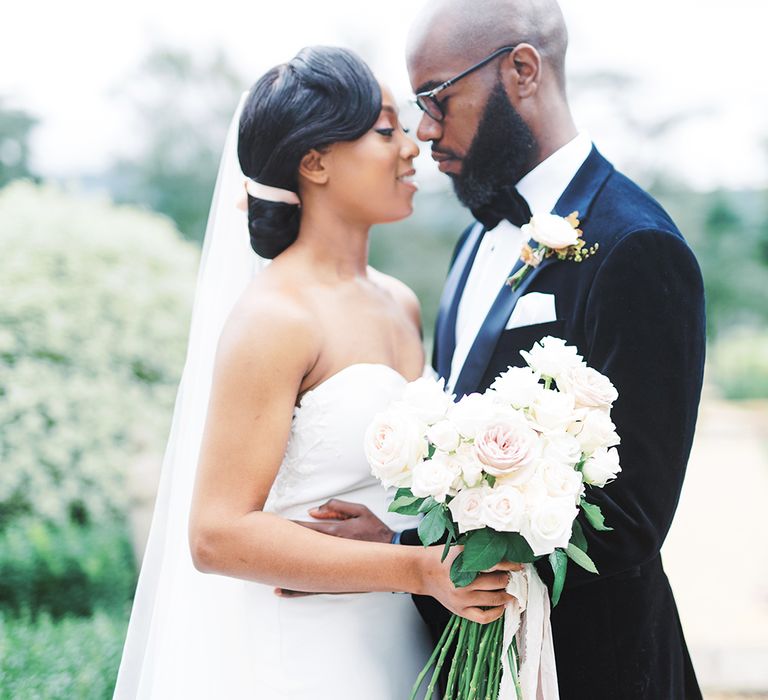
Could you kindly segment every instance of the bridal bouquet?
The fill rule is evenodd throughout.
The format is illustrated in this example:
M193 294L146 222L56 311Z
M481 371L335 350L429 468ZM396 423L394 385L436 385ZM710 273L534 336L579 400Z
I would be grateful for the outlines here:
M443 560L455 544L464 547L451 565L451 579L457 587L469 585L477 575L504 560L525 563L524 571L511 573L508 591L516 597L501 619L484 626L453 615L432 656L413 688L412 700L432 670L425 697L430 699L449 651L453 650L445 697L457 700L536 697L545 666L554 677L548 593L531 563L546 556L554 574L551 604L556 605L563 588L568 559L591 572L598 573L587 553L587 543L577 513L595 530L607 530L599 507L588 502L588 488L602 488L621 471L616 446L620 441L609 414L618 394L608 378L586 365L574 347L555 337L546 337L522 354L528 366L504 371L484 394L469 394L456 403L444 390L443 381L422 378L408 384L401 399L376 416L365 436L365 451L374 475L386 486L398 489L389 511L410 515L423 514L417 533L426 547L445 538Z

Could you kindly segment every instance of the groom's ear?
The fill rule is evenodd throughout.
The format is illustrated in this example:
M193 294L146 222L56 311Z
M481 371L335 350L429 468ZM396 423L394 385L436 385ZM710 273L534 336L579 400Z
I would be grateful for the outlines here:
M503 57L500 67L500 77L510 98L515 105L519 99L533 96L539 89L542 73L542 58L537 49L531 45L523 43L518 45L516 49Z
M311 149L301 160L299 168L299 176L315 184L324 184L327 182L329 175L325 160L327 154L317 149Z

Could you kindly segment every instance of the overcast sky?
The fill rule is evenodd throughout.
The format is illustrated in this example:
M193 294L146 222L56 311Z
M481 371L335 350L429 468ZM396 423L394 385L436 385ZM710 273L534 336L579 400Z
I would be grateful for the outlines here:
M402 52L411 15L424 0L309 0L273 2L233 0L194 4L188 0L66 0L18 3L5 10L0 36L0 95L42 119L34 141L34 163L42 173L59 176L102 168L123 143L121 104L113 95L121 77L130 74L153 47L165 44L204 55L221 46L249 82L273 64L288 59L302 46L314 43L353 44L402 100L410 95ZM696 187L768 187L768 83L764 33L768 24L768 4L754 0L731 0L728 4L711 0L561 0L571 36L569 53L570 95L577 122L618 166L629 169L651 164ZM619 117L617 103L577 77L600 71L620 71L637 79L627 104L630 118L647 125L683 112L694 115L648 147L630 135ZM419 167L432 171L434 165L425 158Z

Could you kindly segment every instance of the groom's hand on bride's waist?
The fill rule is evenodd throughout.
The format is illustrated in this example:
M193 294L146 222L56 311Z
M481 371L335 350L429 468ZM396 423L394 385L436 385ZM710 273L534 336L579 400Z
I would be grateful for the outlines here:
M317 508L309 510L309 515L316 521L294 521L299 524L313 530L334 536L349 539L385 543L391 543L395 533L365 506L336 499L332 499Z

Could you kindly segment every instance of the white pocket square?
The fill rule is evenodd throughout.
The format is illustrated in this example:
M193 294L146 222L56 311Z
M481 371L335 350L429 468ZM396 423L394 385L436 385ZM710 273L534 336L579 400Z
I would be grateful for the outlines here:
M521 297L517 302L505 326L505 330L554 321L556 320L555 296L551 294L532 292Z

